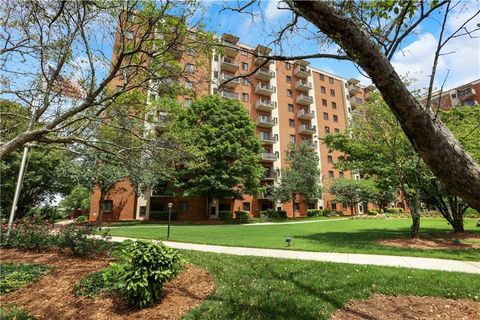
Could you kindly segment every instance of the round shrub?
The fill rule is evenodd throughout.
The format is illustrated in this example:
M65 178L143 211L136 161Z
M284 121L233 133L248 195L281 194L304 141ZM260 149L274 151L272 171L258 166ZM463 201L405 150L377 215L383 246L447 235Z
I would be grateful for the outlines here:
M387 213L395 213L393 214L399 213L403 213L404 210L401 208L388 208L384 211Z
M243 222L247 222L251 220L251 217L250 212L241 210L237 210L236 212L235 210L235 219L240 221Z
M27 250L41 251L46 250L54 246L55 242L55 237L51 234L52 226L50 222L45 220L29 219L18 219L13 225L9 237L7 237L7 225L2 225L1 236L1 247L15 248Z
M164 284L180 272L183 262L178 252L159 243L148 242L144 241L125 241L122 245L120 258L119 262L112 264L112 266L116 271L118 282L118 292L127 300L129 304L135 307L142 308L149 306L158 301Z
M83 222L88 221L88 216L84 215L81 215L77 217L76 220L78 222Z
M105 253L110 249L111 245L109 241L110 237L107 232L98 234L99 228L96 224L87 224L79 226L79 225L70 224L62 227L58 232L55 238L57 247L60 249L69 249L74 255L81 256L91 256Z
M232 212L230 211L219 211L219 216L220 220L226 221L230 221L234 218L232 216Z
M283 210L282 210L266 209L268 210L264 210L260 211L260 215L268 219L286 219L287 217L287 212Z

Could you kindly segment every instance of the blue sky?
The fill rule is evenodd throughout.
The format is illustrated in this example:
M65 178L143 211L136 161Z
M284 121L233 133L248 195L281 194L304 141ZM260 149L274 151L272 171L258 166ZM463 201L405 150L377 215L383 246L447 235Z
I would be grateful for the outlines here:
M268 44L273 39L271 35L292 18L287 10L279 10L277 0L271 1L262 1L254 7L255 19L247 14L241 14L228 10L220 11L227 4L235 6L238 1L202 1L202 5L206 11L207 28L219 34L225 32L240 36L241 42L254 46L259 43ZM432 62L440 28L440 22L435 17L424 22L412 36L408 38L402 46L403 50L396 53L392 61L398 73L415 80L410 89L421 89L428 85ZM444 52L449 54L440 57L435 85L439 88L446 78L445 86L449 88L480 78L480 38L461 37L453 40L446 46ZM363 77L357 68L351 62L321 59L311 60L311 65L346 78L355 77L368 84L369 79ZM299 54L323 52L330 52L335 53L336 49L333 45L328 48L320 47L318 41L295 37L276 50L286 54ZM456 7L447 24L447 35L458 28L460 23L480 9L480 1L465 1ZM304 20L301 25L311 32L316 32L315 28ZM480 21L480 16L476 17L470 26L471 28ZM475 35L480 36L478 30Z

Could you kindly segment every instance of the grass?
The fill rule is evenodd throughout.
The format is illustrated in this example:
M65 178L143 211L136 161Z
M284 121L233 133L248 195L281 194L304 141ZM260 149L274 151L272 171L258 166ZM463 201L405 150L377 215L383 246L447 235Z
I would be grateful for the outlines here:
M52 268L48 266L32 264L20 264L0 263L0 294L11 292L20 288L31 282L38 280L41 277L51 271Z
M377 244L373 241L381 239L408 237L411 219L355 219L299 224L282 224L249 226L233 225L177 225L172 227L170 240L174 241L248 247L330 252L363 253L427 257L475 261L480 260L480 249L443 249L427 250L386 246ZM119 236L148 239L166 240L166 225L141 225L139 226L112 228L110 232L112 236ZM421 232L451 232L451 228L443 218L423 218L421 224ZM465 219L465 227L467 231L480 231L475 225L476 219ZM286 246L285 240L288 236L292 237L293 241L290 247Z
M34 317L20 307L14 304L2 304L0 307L0 320L10 320L14 319L17 320L34 320Z
M194 264L208 269L214 278L216 285L216 290L206 301L186 315L186 319L328 319L333 311L344 306L352 299L365 299L376 293L391 295L406 295L433 296L453 298L466 298L480 300L480 283L478 275L409 269L340 264L253 257L247 257L188 251L182 251L183 255Z

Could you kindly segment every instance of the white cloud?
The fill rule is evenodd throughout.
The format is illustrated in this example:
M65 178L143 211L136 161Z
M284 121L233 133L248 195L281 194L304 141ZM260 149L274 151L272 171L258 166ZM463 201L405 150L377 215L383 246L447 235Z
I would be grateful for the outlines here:
M281 16L287 13L289 11L280 9L278 8L283 8L287 5L286 4L277 0L272 0L270 1L269 1L264 11L265 18L268 20L278 19Z

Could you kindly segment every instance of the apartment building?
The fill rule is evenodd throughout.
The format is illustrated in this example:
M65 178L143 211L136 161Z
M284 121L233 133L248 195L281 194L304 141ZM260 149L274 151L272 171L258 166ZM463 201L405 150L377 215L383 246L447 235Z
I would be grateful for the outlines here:
M480 104L480 79L467 83L455 88L441 92L439 91L433 92L431 100L431 107L436 109L437 108L444 110L449 110L453 108L463 106L476 105ZM426 104L427 97L420 99L421 104Z
M209 63L201 63L203 69L197 70L195 61L201 58L180 53L179 61L192 71L191 76L209 86L197 91L197 98L206 94L219 94L225 98L239 100L247 110L256 127L257 134L263 146L261 165L268 169L261 182L264 185L274 183L283 168L287 167L286 152L290 143L300 143L306 141L319 157L318 166L322 174L322 184L327 187L330 180L337 178L360 178L350 172L343 172L334 168L334 163L340 155L337 151L330 152L320 139L326 135L343 132L347 128L352 112L356 106L364 102L370 89L360 85L358 80L352 79L348 80L330 73L311 67L307 60L285 61L268 61L261 57L270 54L271 49L261 46L252 47L241 43L239 38L233 35L223 34L221 39L225 47L222 55L215 54ZM173 203L173 209L181 220L202 220L219 218L219 211L230 211L243 210L250 211L253 216L259 216L259 211L271 208L286 210L289 216L305 216L308 208L328 208L342 211L346 214L350 214L350 209L335 202L332 196L324 192L322 198L314 200L308 203L301 201L293 206L289 204L271 203L263 193L252 196L246 194L243 199L215 199L208 209L206 199L174 197L168 193L167 185L160 185L153 190L148 190L142 194L137 194L126 181L120 184L124 193L113 192L103 205L105 219L154 219L158 212L167 211L167 203ZM91 207L90 219L95 221L99 211L99 194L94 190ZM193 97L179 97L186 107L192 102ZM236 76L250 74L250 76L226 82ZM149 99L155 98L156 93L150 92ZM254 72L258 66L262 67Z

